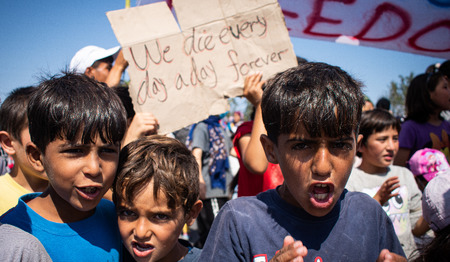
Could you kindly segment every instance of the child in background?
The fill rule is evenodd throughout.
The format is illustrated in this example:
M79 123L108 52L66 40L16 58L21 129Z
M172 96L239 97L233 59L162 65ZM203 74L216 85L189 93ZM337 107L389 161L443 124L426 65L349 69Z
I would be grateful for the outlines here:
M424 189L430 181L450 168L447 160L445 156L440 150L426 148L416 151L408 162L411 170L413 174L421 192L423 193ZM414 233L416 243L419 249L433 240L434 235L430 229L428 223L424 219L422 215L417 222L415 227L413 230L413 235Z
M224 206L215 220L199 261L293 261L363 261L390 260L405 261L403 252L393 229L392 223L380 206L367 195L356 192L347 192L344 187L350 174L356 150L358 129L364 98L360 89L360 84L339 68L322 63L304 63L278 74L266 84L261 104L263 120L268 134L260 137L268 161L279 165L284 177L284 183L275 189L268 190L255 196L238 198L230 201Z
M263 149L260 139L261 134L267 134L262 118L260 105L263 92L262 87L265 81L261 81L262 75L260 72L246 77L244 83L244 97L254 106L254 115L253 120L242 123L237 130L233 142L234 147L240 166L238 174L238 197L247 196L254 196L269 189L274 189L284 181L279 166L268 162Z
M440 151L435 149L426 148L416 151L408 162L411 171L414 175L416 181L419 187L422 192L428 183L430 181L442 172L450 168L450 166L444 154Z
M362 156L362 161L359 167L354 168L347 183L346 188L350 191L357 191L366 193L378 201L385 210L393 222L394 228L406 255L408 258L416 248L412 230L422 213L421 206L421 193L415 181L412 173L406 168L392 165L392 163L398 150L398 135L400 128L400 124L396 118L386 110L380 109L364 112L361 119L360 133L363 137L360 143L359 151Z
M0 222L14 225L34 235L43 245L54 261L119 261L121 253L121 242L114 205L111 201L101 199L113 183L118 163L120 143L124 135L126 127L126 116L122 103L112 89L86 76L67 73L61 76L51 78L41 83L31 98L27 110L31 140L26 147L27 156L32 166L41 173L45 170L49 180L49 187L42 193L33 193L22 196L17 206L0 217Z
M202 208L202 203L199 199L199 172L197 162L189 150L180 142L175 139L156 135L136 140L128 144L120 153L119 164L116 178L114 182L114 192L113 197L118 216L118 221L123 243L129 253L124 252L124 261L197 261L201 251L191 246L187 240L178 239L185 224L192 225Z
M425 148L433 148L446 152L447 160L449 157L449 146L450 122L445 120L441 116L441 111L450 110L450 90L447 78L442 72L434 72L427 74L422 74L415 77L411 82L408 88L405 103L407 116L406 121L402 124L402 128L399 135L399 150L394 162L394 165L407 166L407 162L410 158L417 150Z
M430 228L434 231L436 237L425 247L419 250L420 254L415 261L419 262L423 261L427 262L442 261L448 261L450 257L450 170L448 169L439 174L439 175L429 182L425 188L423 194L422 203L423 215L425 219L429 224Z
M44 172L39 172L32 167L27 158L25 150L27 143L31 141L28 127L27 108L31 96L36 89L35 87L26 87L13 90L0 106L0 143L3 150L14 160L14 164L11 169L11 172L0 177L0 215L17 205L20 196L30 193L44 191L48 185L48 179Z

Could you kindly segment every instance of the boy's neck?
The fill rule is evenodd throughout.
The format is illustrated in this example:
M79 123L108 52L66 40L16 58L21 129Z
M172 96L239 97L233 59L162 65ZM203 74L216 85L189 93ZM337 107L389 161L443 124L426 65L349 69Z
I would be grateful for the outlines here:
M26 175L22 170L20 167L14 166L14 168L12 169L10 174L13 180L21 186L27 190L31 192L43 192L48 186L48 180L46 180L36 176L30 174Z
M364 156L360 165L361 166L357 167L366 173L371 174L380 174L387 173L388 169L388 167L381 167L375 166L371 164L366 161L364 161Z
M50 185L40 196L33 199L27 203L29 207L41 216L47 220L58 223L71 223L80 221L87 218L91 216L95 213L95 209L88 211L81 211L76 209L59 196Z

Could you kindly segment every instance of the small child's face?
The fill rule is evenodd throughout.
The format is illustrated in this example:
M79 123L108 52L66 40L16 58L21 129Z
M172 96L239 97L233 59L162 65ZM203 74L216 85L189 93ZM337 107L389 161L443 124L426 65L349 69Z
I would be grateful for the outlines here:
M361 145L360 151L362 154L362 161L364 162L361 166L365 172L370 173L382 173L386 172L386 168L392 164L395 157L399 149L398 132L395 128L391 127L382 131L371 134L367 139L365 144Z
M351 171L354 158L356 151L356 142L355 133L348 137L332 138L324 136L312 138L302 126L298 131L288 134L283 134L278 137L278 144L273 143L267 136L262 136L261 138L267 158L271 162L279 165L285 180L283 184L279 189L279 193L283 199L292 204L302 208L311 215L320 217L326 215L332 210L343 191Z
M76 210L82 212L90 211L94 210L106 192L111 188L118 164L119 148L119 144L106 144L97 136L94 144L82 144L80 139L75 144L65 139L57 139L49 143L46 148L45 153L41 157L45 169L50 183L50 194L55 193L53 197L56 206L60 205L60 210Z
M185 255L184 250L178 240L183 227L186 223L192 224L193 220L190 215L185 214L183 207L179 205L174 209L168 207L167 203L167 199L164 193L160 191L156 200L153 196L153 179L143 190L136 195L131 206L127 205L124 201L118 201L116 208L118 215L118 223L123 243L126 248L136 261L159 261L164 259L164 261L177 261Z

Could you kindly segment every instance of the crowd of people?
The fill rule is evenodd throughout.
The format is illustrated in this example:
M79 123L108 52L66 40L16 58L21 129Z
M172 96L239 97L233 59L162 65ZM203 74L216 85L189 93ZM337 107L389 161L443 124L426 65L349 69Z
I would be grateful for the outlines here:
M0 109L0 143L2 152L0 170L0 261L7 261L366 261L443 261L450 259L450 183L449 146L450 122L440 115L450 109L450 60L415 77L408 88L405 105L407 114L404 123L391 114L389 100L383 97L375 105L362 93L362 84L339 67L317 62L300 61L298 65L263 81L261 73L250 74L245 78L243 93L253 112L248 120L239 112L234 112L233 121L223 124L222 116L216 115L167 135L158 134L159 121L151 112L135 113L128 89L120 80L128 65L120 48L105 49L88 45L76 53L70 64L70 70L42 81L38 86L17 88L2 103ZM238 161L238 171L231 168L234 156Z

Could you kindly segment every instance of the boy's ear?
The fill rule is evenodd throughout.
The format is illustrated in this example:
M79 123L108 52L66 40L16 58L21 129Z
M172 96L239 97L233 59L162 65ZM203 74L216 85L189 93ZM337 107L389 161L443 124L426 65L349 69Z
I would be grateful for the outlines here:
M90 66L91 67L87 67L84 74L89 77L93 77L93 72L94 68Z
M13 145L14 142L11 136L8 132L4 131L0 131L0 144L3 150L9 155L13 155L16 153L14 148Z
M203 207L203 203L201 200L197 200L194 204L191 209L187 215L186 223L188 226L192 226L195 220L198 216Z
M36 171L43 172L44 170L44 168L41 156L42 155L41 152L34 143L30 142L26 144L26 151L27 157L29 161L32 166Z
M356 150L357 152L361 152L362 147L363 145L362 146L362 141L363 135L359 134L357 138L357 145Z
M260 141L263 147L266 157L268 161L274 164L278 164L278 160L274 151L276 146L272 140L266 135L262 134L260 137Z

